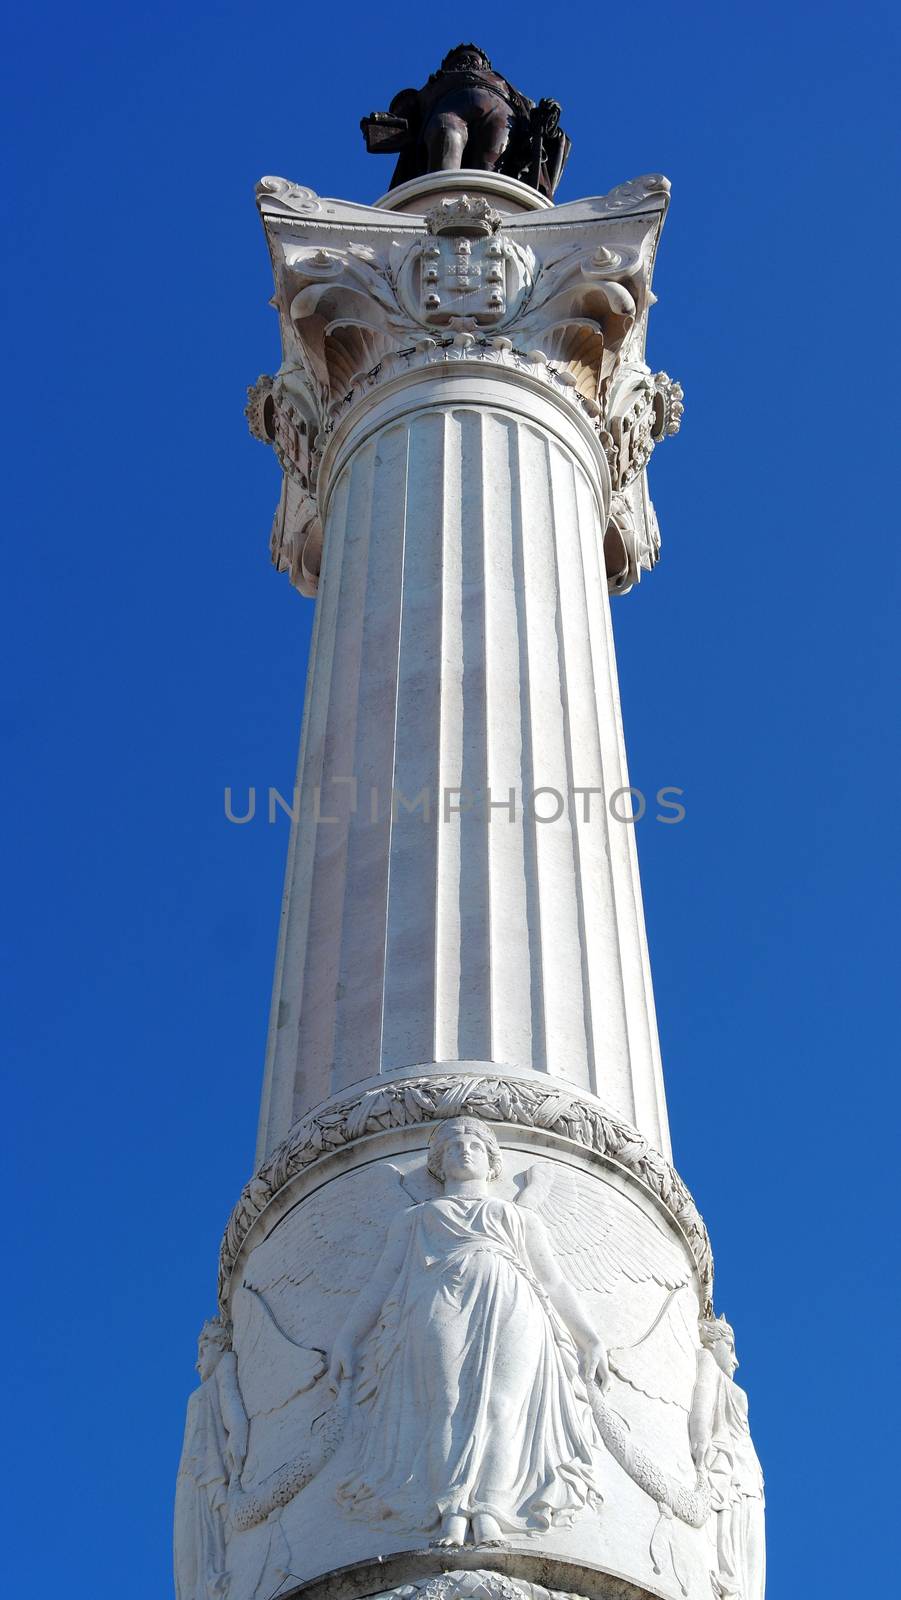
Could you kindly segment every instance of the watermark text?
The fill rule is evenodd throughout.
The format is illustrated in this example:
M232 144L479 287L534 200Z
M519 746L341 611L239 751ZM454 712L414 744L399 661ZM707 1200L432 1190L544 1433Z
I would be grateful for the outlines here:
M621 786L607 793L600 787L575 786L564 792L553 786L540 785L523 792L515 788L474 790L461 786L446 786L435 793L425 786L409 796L396 786L385 792L372 785L361 785L355 777L336 776L325 788L314 786L307 796L296 786L288 799L274 785L260 791L254 784L241 791L226 785L224 792L224 812L227 822L238 826L265 819L271 826L284 817L298 823L304 811L314 826L343 826L354 815L374 825L386 819L416 818L423 824L453 824L464 818L496 825L532 823L543 827L571 819L579 827L598 823L608 817L623 825L634 826L647 816L669 827L685 820L684 789L668 784L657 789L650 805L643 791L633 786Z

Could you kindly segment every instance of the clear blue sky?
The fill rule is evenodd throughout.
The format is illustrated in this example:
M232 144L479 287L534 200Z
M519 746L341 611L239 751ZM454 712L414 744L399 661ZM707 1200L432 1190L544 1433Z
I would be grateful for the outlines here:
M675 190L659 261L649 358L686 385L683 434L656 453L652 474L665 545L657 573L614 607L633 782L685 788L685 824L640 826L639 844L677 1163L710 1223L718 1269L718 1307L734 1322L770 1495L771 1600L881 1590L895 1566L897 1266L898 1024L898 349L888 341L898 299L897 27L888 4L561 6L455 6L447 25L421 4L281 9L246 5L52 6L39 2L16 12L1 104L14 154L2 190L9 290L4 438L6 661L2 698L10 955L4 966L9 1038L4 1430L9 1593L157 1600L168 1592L171 1497L198 1326L212 1310L218 1235L251 1165L287 826L228 826L222 787L292 783L312 610L267 563L277 464L244 428L244 386L279 361L268 261L252 198L257 176L278 172L323 192L371 201L387 186L391 165L366 156L356 122L407 82L419 83L457 39L477 39L523 91L560 98L575 148L559 198L597 193L644 171L666 171Z

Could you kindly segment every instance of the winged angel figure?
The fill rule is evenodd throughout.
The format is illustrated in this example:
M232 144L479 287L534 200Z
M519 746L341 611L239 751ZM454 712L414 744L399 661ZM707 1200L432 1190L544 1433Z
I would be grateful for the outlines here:
M502 1156L490 1126L464 1115L440 1123L431 1138L426 1169L392 1176L415 1201L394 1215L376 1269L358 1291L332 1343L326 1382L333 1398L330 1444L318 1448L321 1461L333 1450L350 1413L363 1426L337 1487L338 1500L351 1514L431 1534L436 1545L484 1544L570 1522L582 1508L598 1504L604 1446L660 1505L698 1526L709 1509L667 1478L630 1440L628 1426L605 1398L612 1366L637 1388L656 1364L633 1351L608 1354L582 1293L609 1293L625 1280L658 1285L666 1294L648 1340L690 1274L681 1250L611 1187L599 1207L596 1187L558 1163L534 1165L523 1177L515 1201L490 1191L502 1176ZM316 1468L307 1454L242 1498L245 1527L300 1490ZM304 1266L326 1288L329 1274L322 1251ZM332 1269L332 1287L349 1269L345 1259ZM286 1287L284 1274L269 1290ZM693 1374L694 1348L686 1353Z

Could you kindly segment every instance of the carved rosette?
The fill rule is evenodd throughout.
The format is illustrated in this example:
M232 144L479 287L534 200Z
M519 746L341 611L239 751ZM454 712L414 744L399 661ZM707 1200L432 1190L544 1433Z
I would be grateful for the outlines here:
M527 373L589 419L609 462L614 493L605 553L610 591L624 593L658 558L659 534L646 483L646 466L658 441L679 429L683 390L663 373L653 374L643 355L654 253L669 194L666 179L653 175L622 186L601 199L523 215L501 215L482 194L448 197L422 217L320 199L309 190L272 176L261 180L257 192L274 264L284 357L280 372L254 386L247 412L252 434L273 446L285 476L270 543L274 562L304 594L316 593L323 535L316 486L318 463L338 422L364 407L375 391L408 373L448 367Z

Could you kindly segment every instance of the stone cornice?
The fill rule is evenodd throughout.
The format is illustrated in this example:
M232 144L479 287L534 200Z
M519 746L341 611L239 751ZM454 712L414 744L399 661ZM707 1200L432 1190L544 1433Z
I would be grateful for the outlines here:
M554 210L553 202L530 185L508 175L464 168L457 171L427 174L407 181L390 190L375 202L376 208L409 214L421 214L414 202L425 201L436 194L472 193L474 189L495 199L499 203L505 200L517 212Z
M401 1128L426 1125L465 1112L488 1122L549 1132L616 1164L646 1188L664 1208L683 1236L695 1262L708 1309L712 1303L713 1266L711 1248L704 1223L685 1184L672 1167L635 1128L586 1099L562 1090L502 1076L435 1075L392 1079L362 1093L331 1103L301 1121L271 1154L243 1190L225 1230L219 1257L219 1302L224 1308L232 1271L250 1228L291 1180L327 1156L367 1137Z

